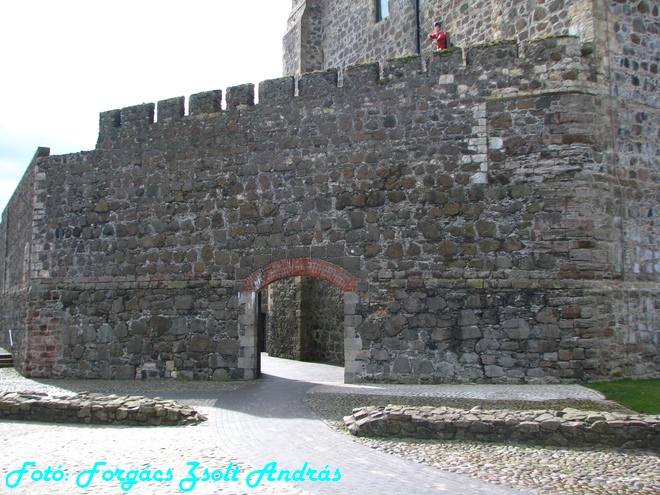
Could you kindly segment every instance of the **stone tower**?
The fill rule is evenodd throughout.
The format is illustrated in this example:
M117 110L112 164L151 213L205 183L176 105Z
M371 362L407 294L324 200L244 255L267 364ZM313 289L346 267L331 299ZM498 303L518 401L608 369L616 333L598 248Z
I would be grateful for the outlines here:
M616 2L619 6L610 6L603 0L478 0L469 2L464 0L306 0L294 0L285 41L284 74L289 75L332 68L340 68L367 62L383 62L387 59L431 52L433 48L426 38L436 20L441 20L453 47L463 47L506 40L526 41L549 36L576 36L584 43L596 42L596 47L604 47L608 33L613 35L618 11L632 15L648 13L653 20L653 9L658 8L647 1ZM379 16L381 2L388 4L388 17ZM653 34L653 28L648 33L644 30L640 35Z

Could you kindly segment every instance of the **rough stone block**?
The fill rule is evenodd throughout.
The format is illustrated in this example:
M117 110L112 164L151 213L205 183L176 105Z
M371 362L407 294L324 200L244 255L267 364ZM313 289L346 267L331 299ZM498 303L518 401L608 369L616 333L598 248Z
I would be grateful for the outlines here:
M194 303L194 299L192 295L184 295L180 296L176 296L174 303L174 308L178 310L189 310L193 308Z
M235 109L241 106L254 106L254 84L246 84L229 88L228 87L226 97L227 109Z
M175 378L182 381L193 381L194 379L194 372L191 370L178 370L180 371L176 371L176 376Z
M394 80L417 75L421 73L422 67L422 61L421 56L406 56L387 60L383 70L383 78Z
M344 70L343 87L347 89L355 89L374 87L380 76L380 67L378 63L369 63L349 67Z
M261 82L258 89L259 101L260 105L267 105L273 102L286 102L294 97L295 89L295 79L292 77L283 77L285 78L274 79Z
M553 65L562 61L567 57L577 57L581 55L580 48L580 39L576 36L566 36L562 37L555 37L533 40L525 45L524 54L525 58L539 65L544 64Z
M222 368L221 368L219 369L214 370L213 375L212 377L213 381L226 381L230 378L226 370Z
M188 349L191 352L205 352L209 350L211 341L208 336L198 334L194 334L191 339ZM223 349L227 349L226 345Z
M158 122L163 122L167 120L179 120L184 117L185 111L185 97L179 97L158 101L157 104L157 114Z
M115 367L114 374L114 378L120 380L131 380L135 379L136 369L135 371L135 366L129 365L119 366Z
M222 90L213 90L190 95L189 106L189 111L190 115L195 115L207 113L215 113L221 111L222 99Z
M526 339L530 336L531 330L528 323L524 320L519 318L514 318L503 323L502 328L506 335L511 339Z
M398 373L411 373L411 366L409 358L406 356L400 355L394 360L393 367L393 372Z
M144 104L122 108L120 111L120 122L122 126L127 124L138 125L142 125L153 124L154 120L155 106L153 103Z
M427 62L427 70L429 74L436 75L455 74L458 68L464 67L463 56L461 50L457 49L451 49L449 50L437 51L428 57Z
M516 62L518 55L518 46L515 40L504 40L506 41L497 42L480 46L475 46L471 47L466 50L466 62L468 66L474 70L488 70L494 68L499 69L513 67Z
M327 71L302 74L298 82L298 87L299 95L304 97L323 96L327 96L328 92L331 91L336 90L338 82L338 73L336 69L327 70Z
M468 326L464 327L460 327L456 333L456 338L461 340L472 339L479 339L483 337L483 332L479 327L475 326Z
M223 339L218 342L218 353L225 356L236 356L240 347L239 341L235 339Z

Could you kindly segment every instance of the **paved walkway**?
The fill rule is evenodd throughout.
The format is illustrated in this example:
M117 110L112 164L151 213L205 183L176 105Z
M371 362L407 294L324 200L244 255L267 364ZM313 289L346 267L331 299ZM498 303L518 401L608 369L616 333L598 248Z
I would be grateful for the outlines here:
M436 385L426 386L377 385L343 385L343 368L317 364L293 362L264 356L261 367L265 372L260 380L237 391L222 393L215 406L215 426L224 447L232 454L257 467L276 461L278 469L296 470L306 464L316 470L328 469L333 474L337 468L342 474L339 482L321 483L304 482L297 485L310 493L326 494L335 493L386 494L505 494L522 493L417 464L373 450L326 426L313 417L302 404L302 397L311 390L327 393L352 393L386 395L411 395L490 398L501 400L545 400L573 398L603 399L599 393L579 386L516 386Z
M229 466L241 466L241 482L199 482L190 492L194 494L349 494L514 494L530 493L505 488L497 484L505 476L519 476L513 467L487 478L491 483L427 466L383 452L334 429L312 415L302 404L303 396L340 394L396 395L538 401L564 399L603 400L600 394L580 386L448 385L411 386L395 385L346 385L342 383L343 369L339 367L289 361L263 356L263 378L249 382L225 382L28 380L0 369L0 390L68 390L157 396L182 400L209 415L210 421L199 426L180 428L113 427L54 425L23 422L0 422L0 493L43 495L122 493L115 481L97 480L84 491L73 483L76 475L99 461L107 462L109 468L144 469L172 468L176 477L171 483L144 482L133 487L129 493L140 495L182 493L181 483L190 467L189 462L199 462L202 467L224 470ZM656 493L653 488L637 489L632 483L642 483L649 488L658 458L625 457L605 453L605 460L626 466L619 475L633 491L619 491L620 484L611 493ZM7 490L6 475L26 461L37 461L37 469L60 464L72 475L70 482L50 483L26 481L17 489ZM341 476L339 481L313 482L308 479L294 484L281 481L264 481L254 488L245 484L246 475L256 471L249 480L256 485L258 471L268 467L294 472L304 467L316 470L313 476L336 478L338 469ZM594 474L613 471L604 462L601 453L568 453L577 468L588 462L587 479L593 480ZM443 464L467 447L452 444L445 447ZM564 453L549 451L540 455L543 462L554 461ZM530 456L530 450L522 449L517 455L524 456L512 462L521 463ZM634 462L640 481L631 480L629 473ZM534 493L575 493L568 491L539 490ZM550 473L546 484L552 484L554 474ZM507 447L502 450L507 457L512 448ZM498 448L483 446L489 453ZM540 479L534 486L544 486Z
M313 417L302 404L302 397L314 384L267 378L258 383L222 395L216 404L215 425L223 446L230 454L240 458L255 466L264 466L270 462L277 462L277 469L297 470L306 464L317 471L328 469L332 477L340 470L341 478L338 482L318 483L306 482L295 484L307 492L317 494L444 494L506 494L521 493L461 476L443 472L371 449L330 428Z

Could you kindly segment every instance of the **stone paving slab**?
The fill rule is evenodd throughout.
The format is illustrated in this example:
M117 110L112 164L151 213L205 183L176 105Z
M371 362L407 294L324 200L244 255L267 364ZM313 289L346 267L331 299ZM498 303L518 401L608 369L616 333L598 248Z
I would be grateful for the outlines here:
M525 493L436 470L395 457L383 455L351 440L321 423L302 405L301 399L311 385L304 382L265 380L220 397L215 409L215 425L222 444L229 452L255 465L264 465L272 460L285 469L296 469L306 463L315 469L328 468L332 474L339 468L342 479L335 483L314 483L304 482L296 485L311 493L318 494L354 493L379 495L386 494L479 494L500 495Z
M223 394L216 404L214 422L223 446L231 453L255 465L276 461L281 468L296 469L306 463L314 469L323 469L327 466L331 473L340 470L341 480L335 483L300 483L296 485L313 494L359 493L364 494L422 494L462 493L499 495L525 493L443 472L391 456L386 456L352 440L322 423L303 404L302 398L317 383L339 386L343 379L343 368L307 363L302 366L294 361L272 358L264 354L262 358L263 368L268 370L261 380L232 393ZM349 394L353 387L343 389Z

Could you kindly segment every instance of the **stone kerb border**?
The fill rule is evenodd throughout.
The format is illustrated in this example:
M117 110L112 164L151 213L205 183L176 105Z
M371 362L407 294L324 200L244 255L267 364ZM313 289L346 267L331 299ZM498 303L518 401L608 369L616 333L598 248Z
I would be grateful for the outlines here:
M175 402L161 399L138 396L120 396L85 393L57 396L51 396L43 393L5 392L0 394L0 419L11 420L23 420L75 424L105 424L139 426L171 426L194 425L206 420L206 417L189 407L180 405Z
M343 419L350 433L356 436L375 437L403 437L425 439L458 440L496 442L513 442L540 445L573 446L604 446L620 448L648 448L660 450L660 416L606 412L585 411L571 408L560 410L482 410L477 407L470 410L453 409L448 407L390 405L386 406L370 406L354 409L353 414Z

